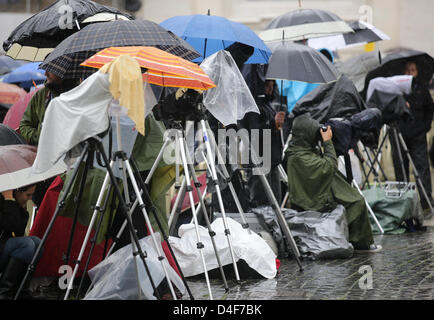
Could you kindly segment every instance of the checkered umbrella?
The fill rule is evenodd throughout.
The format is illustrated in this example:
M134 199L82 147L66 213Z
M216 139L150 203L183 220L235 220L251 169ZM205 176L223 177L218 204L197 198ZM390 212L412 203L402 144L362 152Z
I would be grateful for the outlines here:
M80 65L82 62L95 54L100 50L111 47L134 46L152 46L188 60L194 59L200 56L189 44L171 32L165 29L159 25L149 20L136 20L126 21L118 20L116 21L91 24L62 41L47 57L41 66L42 69L53 73L63 79L72 79L85 78L96 71L96 69L83 66Z

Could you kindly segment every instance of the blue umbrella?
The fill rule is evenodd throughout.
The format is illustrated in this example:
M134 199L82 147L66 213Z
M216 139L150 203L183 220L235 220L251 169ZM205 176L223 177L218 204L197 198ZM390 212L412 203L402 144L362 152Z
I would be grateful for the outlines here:
M27 61L17 60L15 60L8 56L0 56L0 75L2 75L10 72L16 68L26 63L27 63Z
M237 42L254 47L254 52L246 62L247 64L266 64L271 54L270 50L259 36L249 28L243 24L231 21L223 17L209 15L209 11L207 16L198 14L194 15L176 16L168 19L160 23L161 26L177 35L186 41L199 52L202 56L192 61L195 62L200 62L205 58L213 54L218 51L225 49L235 42Z
M2 77L2 82L9 83L17 83L23 88L27 89L33 86L33 80L36 84L40 84L44 82L46 78L45 75L45 70L39 69L40 62L33 62L31 63L27 63L15 69L11 72Z

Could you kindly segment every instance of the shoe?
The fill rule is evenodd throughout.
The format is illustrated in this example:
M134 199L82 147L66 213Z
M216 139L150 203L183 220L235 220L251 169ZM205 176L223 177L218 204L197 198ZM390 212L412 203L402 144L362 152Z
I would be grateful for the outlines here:
M367 249L355 249L354 252L365 253L374 253L378 252L382 250L382 246L381 245L377 245L373 244L374 245L369 245L371 246Z
M1 276L0 281L0 300L12 300L19 285L27 268L27 264L23 261L19 259L13 258L15 257L10 257L8 262Z

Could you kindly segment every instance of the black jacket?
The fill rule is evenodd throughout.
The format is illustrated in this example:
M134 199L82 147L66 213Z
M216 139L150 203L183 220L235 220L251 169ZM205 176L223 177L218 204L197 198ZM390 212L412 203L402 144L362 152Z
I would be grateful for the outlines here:
M18 237L24 236L29 216L28 212L23 208L20 207L16 201L10 200L6 200L0 192L0 253L3 251L6 241L13 236Z
M250 134L250 141L252 141L251 130L254 129L259 129L259 151L258 157L263 157L263 129L271 129L271 169L277 166L282 160L282 156L283 148L281 140L280 131L276 129L275 122L275 116L277 112L272 108L270 99L262 98L257 99L257 104L260 114L253 112L247 113L243 119L239 123L240 128L243 128L248 130Z
M409 121L400 121L399 127L403 135L409 137L414 137L419 135L426 134L430 129L433 118L434 108L434 103L430 93L427 85L417 80L417 77L414 81L414 86L410 95L405 96L405 98L410 105L410 111L413 119Z

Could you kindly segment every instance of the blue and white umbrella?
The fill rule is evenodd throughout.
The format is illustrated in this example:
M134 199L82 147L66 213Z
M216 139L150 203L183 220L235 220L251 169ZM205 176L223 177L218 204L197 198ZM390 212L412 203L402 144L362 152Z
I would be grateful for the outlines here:
M349 22L350 27L354 30L354 33L348 33L336 35L308 39L307 45L316 49L323 48L327 48L333 51L344 48L349 47L385 40L390 40L389 36L374 26L363 21L359 21L355 20Z

